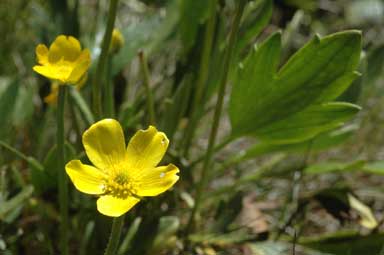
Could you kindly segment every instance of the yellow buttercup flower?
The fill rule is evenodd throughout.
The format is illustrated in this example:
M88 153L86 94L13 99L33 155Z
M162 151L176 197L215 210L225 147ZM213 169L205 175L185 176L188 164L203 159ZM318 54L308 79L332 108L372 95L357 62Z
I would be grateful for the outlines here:
M33 70L42 75L50 79L55 80L63 84L69 84L74 85L78 84L85 75L90 65L91 61L90 53L88 49L81 50L80 42L75 38L71 36L59 35L50 46L49 49L43 44L39 44L36 48L36 53L38 64L33 67Z
M119 30L115 28L116 29L113 29L111 41L109 51L112 53L116 53L123 47L124 43L124 38L120 31Z
M129 210L145 196L156 196L171 188L180 177L176 174L180 171L175 165L171 164L164 166L157 166L163 157L168 147L169 141L164 133L158 132L156 128L152 126L145 130L139 130L131 139L126 148L123 130L119 123L113 119L104 119L92 125L88 130L84 132L82 140L87 156L94 166L82 164L80 160L73 160L66 164L66 171L74 185L79 191L89 194L100 195L97 201L97 208L99 212L107 216L116 217L120 216Z
M57 100L59 92L59 84L57 81L53 81L51 84L50 89L50 93L46 96L44 98L44 102L52 106L54 106L57 104ZM88 78L88 76L86 73L80 80L78 84L76 84L76 89L79 90L83 87L86 82Z

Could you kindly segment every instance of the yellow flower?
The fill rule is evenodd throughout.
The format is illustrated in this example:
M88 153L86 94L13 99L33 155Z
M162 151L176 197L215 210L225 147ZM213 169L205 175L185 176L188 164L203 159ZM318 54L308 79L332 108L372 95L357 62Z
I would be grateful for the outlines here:
M50 79L55 80L63 84L70 84L74 85L78 84L85 75L91 63L90 53L88 49L81 50L80 42L75 38L71 36L59 35L50 46L49 49L43 44L39 44L36 48L36 53L38 64L33 67L33 70L42 75Z
M99 212L107 216L116 217L120 216L129 210L145 196L156 196L171 188L180 177L176 174L180 171L175 165L171 164L164 166L157 166L163 157L167 149L169 141L164 133L158 132L156 128L152 126L145 130L139 130L131 139L127 147L125 146L124 133L118 121L111 119L104 119L92 125L83 135L82 139L86 154L94 166L82 164L80 160L73 160L66 164L66 171L74 185L79 191L89 194L100 195L97 201L97 208Z
M124 38L120 31L119 30L115 28L116 29L113 29L111 41L109 51L112 53L116 53L123 47L124 43Z
M54 106L57 104L57 100L59 91L59 84L57 81L53 81L51 84L50 89L50 93L46 96L44 98L44 102L52 106ZM88 76L86 73L81 79L77 85L76 83L76 89L79 90L83 87L86 82L88 78Z

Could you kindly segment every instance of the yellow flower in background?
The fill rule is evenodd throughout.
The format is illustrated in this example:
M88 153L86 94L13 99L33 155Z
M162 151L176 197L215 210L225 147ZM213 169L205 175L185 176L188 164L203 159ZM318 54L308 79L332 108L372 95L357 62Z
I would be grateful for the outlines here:
M34 71L50 79L57 81L62 84L67 84L76 85L84 78L91 62L90 51L87 49L82 50L79 41L75 38L71 36L59 35L50 46L49 49L43 44L39 44L36 48L36 53L38 64L33 67Z
M51 84L50 89L50 93L46 96L44 98L44 102L52 106L56 105L59 92L59 82L55 81L54 80ZM77 85L76 83L76 89L79 90L84 86L88 78L88 76L86 73L81 79Z
M116 29L113 29L111 41L109 51L112 53L116 53L123 47L124 43L124 38L120 31L119 30L115 28Z
M120 216L129 210L145 196L156 196L171 188L180 179L177 174L179 170L175 165L171 164L164 166L157 166L163 157L168 147L169 141L164 133L158 132L156 128L152 126L145 130L139 130L131 139L126 148L123 130L119 123L113 119L104 119L92 125L89 129L84 132L82 140L87 156L94 166L82 164L80 160L73 160L66 164L66 171L74 185L79 191L89 194L100 195L97 201L97 208L99 212L107 216L116 217Z

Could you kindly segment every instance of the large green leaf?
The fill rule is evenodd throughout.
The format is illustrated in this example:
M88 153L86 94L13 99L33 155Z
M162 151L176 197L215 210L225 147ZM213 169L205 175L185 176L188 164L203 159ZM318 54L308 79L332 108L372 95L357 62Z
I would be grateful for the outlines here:
M336 130L329 131L318 135L312 139L296 143L282 144L269 143L267 142L255 144L246 150L240 153L242 160L250 159L264 154L276 152L301 152L306 150L309 148L313 151L319 151L327 149L341 144L347 140L355 132L356 128L355 126L348 126L340 129Z
M214 7L210 4L216 1L198 0L182 0L180 7L181 18L180 16L180 23L179 27L180 31L181 39L184 45L187 50L192 47L195 41L199 25L203 23L207 18L209 13L209 9Z
M357 106L349 103L334 102L336 103L326 103L319 105L314 105L309 107L303 111L292 115L291 116L280 121L273 122L272 124L257 130L254 134L265 141L283 144L300 142L314 137L318 134L338 127L344 124L344 122L352 118L361 108Z
M238 136L254 134L258 130L274 122L282 120L298 112L302 111L315 102L324 102L321 98L327 99L334 98L340 94L356 76L355 71L359 60L361 48L361 34L357 31L346 31L327 36L321 39L317 36L290 58L286 64L276 73L275 70L279 62L280 46L280 34L274 34L263 43L259 48L252 51L240 68L234 82L230 102L229 111L232 127L232 136Z
M246 11L248 15L245 14L244 22L239 32L239 38L237 44L237 50L239 51L243 49L249 42L253 40L259 35L263 28L267 26L272 16L273 2L272 0L260 0L255 3L251 5L248 5Z

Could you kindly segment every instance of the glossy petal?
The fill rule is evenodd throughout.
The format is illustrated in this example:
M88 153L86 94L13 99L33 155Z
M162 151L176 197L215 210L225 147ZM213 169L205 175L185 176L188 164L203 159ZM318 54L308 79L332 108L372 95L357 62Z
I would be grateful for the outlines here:
M48 63L48 48L43 44L39 44L36 48L35 52L36 54L37 60L39 64L43 65L47 63Z
M85 75L90 65L91 61L90 53L88 49L84 49L86 50L83 50L79 57L73 65L74 67L68 78L68 82L72 84L78 84Z
M128 145L127 150L128 163L131 169L136 169L140 170L142 169L153 168L160 162L164 155L168 147L169 141L164 133L158 132L156 128L151 126L146 130L139 130L131 139Z
M55 67L49 66L43 66L35 65L33 68L34 71L50 79L62 81L66 77L62 75L62 71L61 73L60 70Z
M137 188L136 186L138 196L156 196L164 192L169 189L178 181L179 177L176 173L179 173L179 169L173 164L169 164L168 166L163 166L151 169L147 169L142 171L142 175L140 177L137 181Z
M116 217L118 217L122 215L128 211L135 205L140 201L140 200L134 197L129 197L126 199L122 199L114 197L107 195L103 196L101 196L97 201L97 208L99 212L107 216Z
M102 172L98 169L92 166L82 164L80 160L73 160L67 163L65 167L66 171L70 178L73 183L78 190L84 193L91 194L104 194L104 181L107 176Z
M59 35L51 45L49 49L48 59L50 63L59 62L57 61L62 60L62 59L66 61L73 62L78 58L81 52L81 47L79 41L75 38L71 36Z
M104 119L92 125L89 129L84 132L83 137L83 144L85 148L86 153L89 159L96 167L105 172L107 172L112 168L113 168L126 160L126 156L125 143L123 131L120 125L116 120L112 119Z

